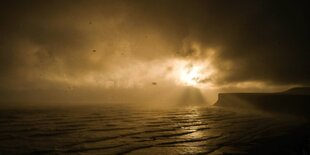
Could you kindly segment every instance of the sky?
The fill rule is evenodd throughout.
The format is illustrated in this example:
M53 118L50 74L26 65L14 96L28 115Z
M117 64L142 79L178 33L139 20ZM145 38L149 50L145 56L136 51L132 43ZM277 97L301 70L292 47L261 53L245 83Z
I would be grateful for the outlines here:
M225 0L107 0L100 1L94 0L39 1L35 0L22 1L1 1L0 10L0 101L2 105L20 102L47 103L77 103L140 102L146 104L150 102L158 103L178 102L188 91L195 92L192 87L198 90L208 102L213 102L217 94L221 92L265 92L278 91L297 86L309 86L310 82L310 55L308 41L309 34L308 11L305 4L301 1L257 1L239 0L235 1Z

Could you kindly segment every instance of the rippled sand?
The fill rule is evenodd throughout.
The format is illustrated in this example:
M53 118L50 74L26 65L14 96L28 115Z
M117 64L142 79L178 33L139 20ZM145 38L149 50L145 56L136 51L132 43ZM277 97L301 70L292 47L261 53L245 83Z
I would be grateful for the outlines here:
M302 135L296 134L303 125L297 121L289 121L281 119L276 119L270 116L250 114L241 114L229 111L221 108L211 107L206 107L202 108L196 107L171 108L167 109L137 109L130 107L104 106L90 107L20 109L0 110L0 154L149 154L224 154L260 153L264 152L269 155L272 151L285 152L302 151L308 148L299 145L307 145L304 141L305 135L303 130ZM296 149L296 145L301 148Z

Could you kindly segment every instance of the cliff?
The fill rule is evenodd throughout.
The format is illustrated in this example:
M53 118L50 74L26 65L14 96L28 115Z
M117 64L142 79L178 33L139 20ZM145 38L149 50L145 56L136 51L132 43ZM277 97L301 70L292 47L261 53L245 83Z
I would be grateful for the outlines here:
M214 104L217 106L227 107L237 109L255 109L273 113L286 114L292 115L305 116L310 118L310 96L308 93L310 89L299 89L295 88L284 92L276 93L222 93L218 95L218 101Z

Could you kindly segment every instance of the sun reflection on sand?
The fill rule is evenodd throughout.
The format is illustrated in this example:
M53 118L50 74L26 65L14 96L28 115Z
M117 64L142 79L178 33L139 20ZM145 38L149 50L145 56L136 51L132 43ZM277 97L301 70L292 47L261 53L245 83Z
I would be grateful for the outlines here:
M211 129L209 125L209 124L199 118L205 117L202 115L204 115L200 110L202 109L197 106L191 106L187 108L190 112L190 113L184 116L189 124L184 124L180 127L185 131L189 131L190 133L180 136L179 135L179 139L183 139L184 143L177 144L175 149L182 152L193 153L198 153L196 152L204 153L211 152L214 148L214 146L208 145L208 140L211 139L217 138L223 135L221 134L223 133L216 132Z

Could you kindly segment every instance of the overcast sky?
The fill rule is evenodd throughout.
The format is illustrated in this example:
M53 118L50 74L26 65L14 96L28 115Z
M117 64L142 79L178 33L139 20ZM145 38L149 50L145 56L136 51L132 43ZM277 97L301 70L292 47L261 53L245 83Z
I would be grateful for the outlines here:
M307 5L301 2L291 1L280 1L276 2L248 0L241 1L197 0L119 0L49 1L30 0L24 1L1 1L0 8L0 82L1 102L35 102L45 101L66 102L70 101L97 102L109 102L115 100L119 102L131 102L151 100L154 93L168 94L162 92L180 92L185 86L180 83L178 74L180 70L202 65L201 75L197 81L199 89L207 91L212 90L219 92L226 90L237 91L270 90L276 88L287 88L293 86L308 86L310 82L310 55L308 38L309 34L308 14ZM170 97L162 97L163 100Z

